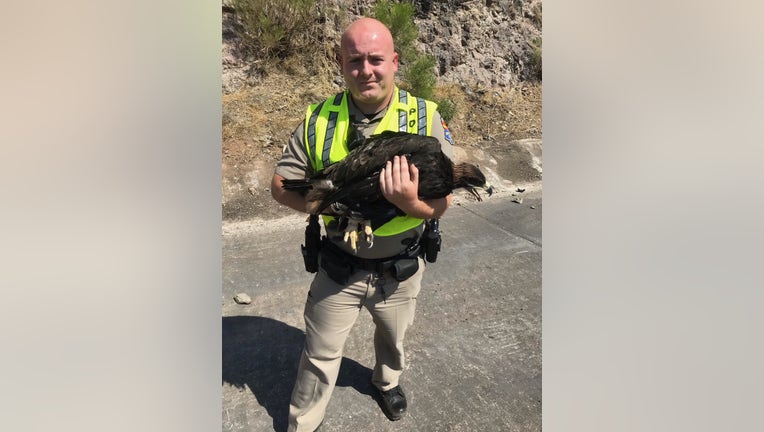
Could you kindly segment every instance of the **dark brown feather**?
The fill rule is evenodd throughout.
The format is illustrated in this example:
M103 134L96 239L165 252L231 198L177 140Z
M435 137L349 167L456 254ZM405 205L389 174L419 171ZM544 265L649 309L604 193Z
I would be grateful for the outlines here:
M419 196L422 200L446 197L456 188L466 188L479 199L481 198L473 188L486 186L486 178L477 167L471 164L463 163L455 166L441 150L440 142L434 137L387 131L358 143L343 160L329 166L309 178L301 180L285 180L283 184L285 189L299 191L306 194L309 212L319 214L334 202L341 203L368 217L372 213L394 209L394 206L385 200L379 186L379 175L382 168L395 156L405 155L409 163L415 165L419 171Z

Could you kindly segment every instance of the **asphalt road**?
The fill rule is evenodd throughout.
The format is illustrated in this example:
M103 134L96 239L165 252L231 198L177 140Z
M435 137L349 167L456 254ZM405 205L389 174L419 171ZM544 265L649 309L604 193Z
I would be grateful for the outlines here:
M510 194L452 206L441 221L443 248L435 264L428 264L417 306L417 314L406 340L406 369L400 380L409 400L409 411L400 421L390 422L379 409L370 382L373 363L372 324L368 311L362 310L346 344L341 370L321 431L541 431L541 276L542 272L541 191L519 194L523 203L512 202ZM285 431L289 400L304 339L302 312L312 274L305 273L298 247L303 240L304 220L296 216L276 222L267 222L245 229L223 229L222 314L223 324L222 431ZM246 293L253 299L250 305L235 304L233 297L239 293Z

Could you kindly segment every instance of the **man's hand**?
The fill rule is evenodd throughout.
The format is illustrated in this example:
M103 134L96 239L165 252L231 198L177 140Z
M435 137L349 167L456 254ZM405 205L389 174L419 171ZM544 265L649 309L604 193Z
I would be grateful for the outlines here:
M380 171L380 188L385 198L390 202L402 210L404 213L409 214L414 211L419 205L420 201L418 195L419 173L417 167L413 165L409 165L405 156L395 156L393 160L387 162L385 167Z
M409 216L424 219L428 219L441 217L451 203L451 194L443 198L420 200L418 195L419 177L419 171L415 165L409 165L405 156L395 156L392 161L388 161L380 173L380 188L385 198Z

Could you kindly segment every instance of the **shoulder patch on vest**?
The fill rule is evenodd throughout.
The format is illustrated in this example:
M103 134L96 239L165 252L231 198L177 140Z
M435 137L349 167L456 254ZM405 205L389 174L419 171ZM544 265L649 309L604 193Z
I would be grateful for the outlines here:
M443 125L445 139L452 145L453 145L453 141L451 136L450 131L446 122L444 119L441 119L442 127Z

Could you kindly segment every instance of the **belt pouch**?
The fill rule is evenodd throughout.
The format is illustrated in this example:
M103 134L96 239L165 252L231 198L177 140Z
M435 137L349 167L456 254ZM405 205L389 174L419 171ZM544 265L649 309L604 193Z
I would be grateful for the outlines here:
M326 248L322 248L320 254L320 265L326 272L329 277L337 283L343 285L347 284L348 281L353 272L352 266L350 264L344 257Z
M397 281L401 282L406 280L412 276L418 271L419 267L419 262L417 258L398 259L392 267L391 267L390 271L393 276Z

